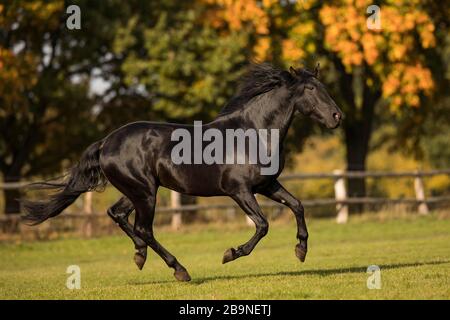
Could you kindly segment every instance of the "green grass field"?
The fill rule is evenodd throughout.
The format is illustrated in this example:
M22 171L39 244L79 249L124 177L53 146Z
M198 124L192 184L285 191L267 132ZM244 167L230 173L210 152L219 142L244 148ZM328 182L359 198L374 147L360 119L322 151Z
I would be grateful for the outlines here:
M383 220L356 218L346 225L337 225L331 220L309 219L310 242L308 255L305 263L300 263L295 256L294 249L296 243L294 222L286 223L272 223L268 236L262 240L252 254L225 265L220 264L224 250L244 242L253 234L253 230L242 225L228 226L222 231L218 226L198 227L189 227L177 233L157 229L157 237L188 269L193 279L190 283L180 283L175 280L170 269L151 251L143 271L139 271L132 260L134 251L130 240L124 236L109 237L89 240L67 239L53 241L15 244L0 244L0 299L7 299L450 299L450 221L433 216ZM81 290L66 289L66 268L70 265L78 265L81 269ZM366 283L368 276L366 270L369 265L378 265L381 269L381 290L368 290Z

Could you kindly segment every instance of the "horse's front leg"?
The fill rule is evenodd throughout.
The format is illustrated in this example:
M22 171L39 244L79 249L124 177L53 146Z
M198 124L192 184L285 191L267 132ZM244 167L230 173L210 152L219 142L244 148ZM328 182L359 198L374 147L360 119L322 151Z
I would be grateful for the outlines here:
M275 201L283 204L289 207L293 212L295 216L297 223L297 238L299 242L296 246L295 251L296 255L300 260L300 261L304 263L307 252L307 247L308 233L304 216L304 210L303 206L299 200L292 195L276 180L272 185L261 191L260 193Z
M258 242L267 234L268 230L268 223L266 219L263 215L261 210L252 192L246 192L231 196L236 202L244 211L251 219L255 223L256 231L254 235L249 241L242 245L238 246L238 249L231 248L225 251L223 258L222 263L226 263L230 261L234 260L242 256L249 255L255 247Z

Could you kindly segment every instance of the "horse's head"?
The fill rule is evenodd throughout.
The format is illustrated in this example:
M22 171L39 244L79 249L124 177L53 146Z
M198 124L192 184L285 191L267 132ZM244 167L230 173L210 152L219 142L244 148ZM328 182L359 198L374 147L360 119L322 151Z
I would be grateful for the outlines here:
M318 64L313 73L303 69L295 69L290 67L291 90L293 90L292 100L295 110L321 123L331 129L337 128L342 120L343 114L337 105L328 93L324 85L318 80L319 64Z

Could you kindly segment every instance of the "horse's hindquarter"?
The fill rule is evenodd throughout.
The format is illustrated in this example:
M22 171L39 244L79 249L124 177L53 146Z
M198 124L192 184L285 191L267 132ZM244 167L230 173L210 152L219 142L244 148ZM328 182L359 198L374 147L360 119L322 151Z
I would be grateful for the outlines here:
M150 122L135 122L124 126L116 130L106 137L101 150L100 159L100 164L103 171L110 182L122 192L128 188L146 188L149 183L154 183L156 175L155 170L156 161L162 148L166 141L170 141L170 124L162 124ZM134 191L139 193L139 190Z

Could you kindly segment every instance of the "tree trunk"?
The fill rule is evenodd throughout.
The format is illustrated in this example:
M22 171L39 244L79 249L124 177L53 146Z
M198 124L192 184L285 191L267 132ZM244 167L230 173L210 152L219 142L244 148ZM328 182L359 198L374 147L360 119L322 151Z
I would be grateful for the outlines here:
M363 89L363 100L361 108L359 112L354 107L353 112L354 114L349 116L349 121L343 121L344 125L346 150L347 171L366 171L366 162L369 150L369 145L372 131L375 106L382 93L378 90L373 93L370 88L364 84ZM366 186L365 179L348 179L348 197L366 197ZM364 206L361 204L349 205L349 213L359 213L363 212Z
M332 55L335 67L340 72L339 87L341 94L342 100L347 107L346 114L343 124L345 135L346 153L347 171L365 171L366 167L366 161L369 149L369 144L372 133L372 129L375 107L381 96L381 89L369 87L367 80L375 78L369 67L365 64L361 74L357 75L347 72L341 61L336 55ZM365 179L348 179L347 197L364 197L366 194L366 188ZM357 105L356 94L354 84L355 79L362 87L361 97L362 102L359 108ZM363 205L349 205L349 213L363 212Z
M16 200L20 198L21 194L19 189L4 189L3 191L5 207L5 211L3 211L7 214L16 214L20 213L20 203ZM6 183L15 183L20 181L20 178L16 176L15 177L11 177L5 176L4 181Z
M364 133L365 129L360 121L345 125L346 160L347 164L347 171L366 171L366 162L370 137L371 136ZM359 179L356 178L352 179L348 179L348 197L364 197L366 194L366 188L365 179ZM350 213L359 213L363 212L364 208L363 204L353 204L349 206Z

